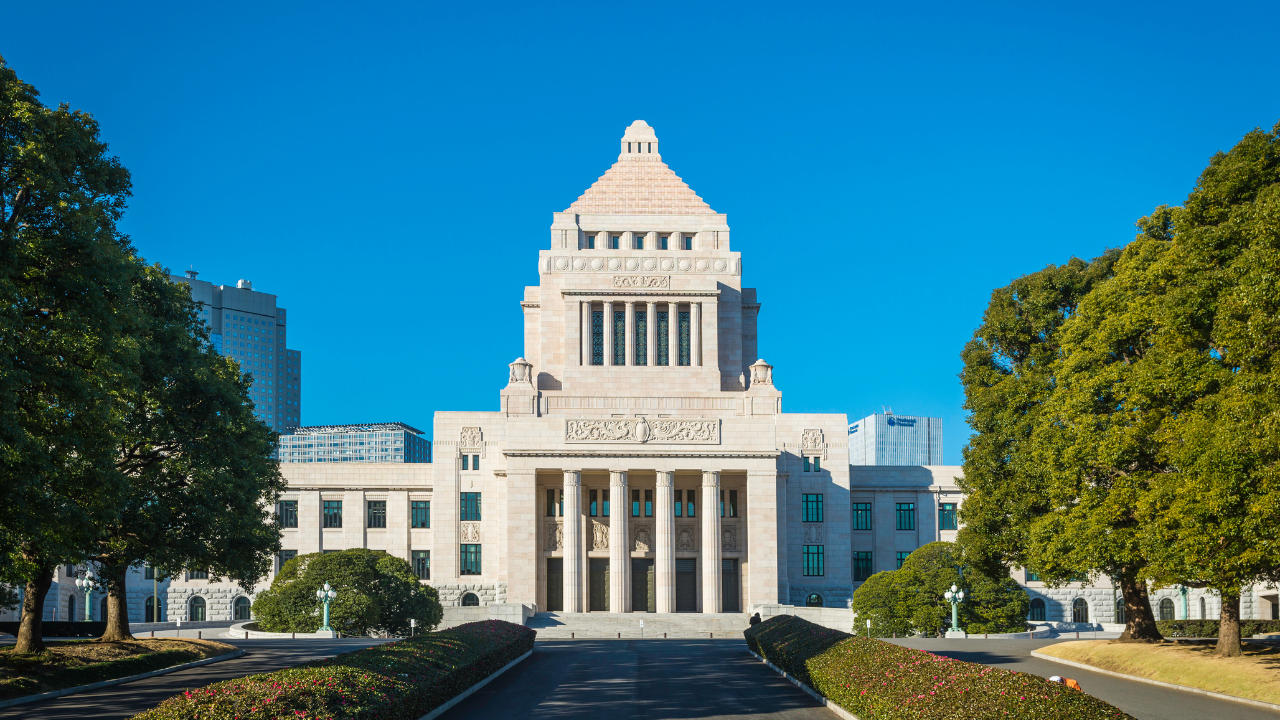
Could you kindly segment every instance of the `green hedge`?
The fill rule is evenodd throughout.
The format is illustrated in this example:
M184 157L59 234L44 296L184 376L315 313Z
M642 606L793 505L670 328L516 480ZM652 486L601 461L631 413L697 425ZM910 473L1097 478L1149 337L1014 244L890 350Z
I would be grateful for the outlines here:
M103 621L46 621L41 622L42 630L42 636L46 638L73 637L97 638L105 633L107 623ZM16 636L19 632L20 622L0 622L0 632Z
M1033 675L969 663L873 639L854 636L814 624L795 616L776 616L743 632L751 650L858 717L880 720L918 720L1010 718L1042 718L1046 720L1072 720L1133 719L1122 711L1093 697Z
M1170 621L1158 621L1157 625L1161 634L1166 637L1201 637L1212 638L1217 637L1219 630L1219 620L1174 620ZM1280 633L1280 620L1253 620L1241 619L1240 624L1240 634L1242 639L1246 639L1255 634L1266 633Z
M67 667L51 662L52 653L17 655L10 650L0 651L0 701L144 673L202 659L207 656L196 650L179 650L175 649L144 654L84 665Z
M536 632L520 625L493 620L466 624L448 630L390 643L279 671L217 683L174 696L153 709L135 716L135 720L274 720L278 718L377 718L381 720L416 720L532 649Z

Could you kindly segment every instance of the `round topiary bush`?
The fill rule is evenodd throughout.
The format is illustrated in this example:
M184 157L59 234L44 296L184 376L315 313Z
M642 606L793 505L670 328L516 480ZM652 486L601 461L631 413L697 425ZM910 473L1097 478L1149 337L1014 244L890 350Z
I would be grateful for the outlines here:
M338 594L330 605L330 627L346 635L366 635L383 631L396 635L409 635L411 619L417 620L418 632L434 630L442 618L443 612L436 589L419 582L407 561L382 551L352 549L332 553L299 555L285 563L269 588L260 594L253 608L260 629L271 632L315 632L321 627L323 618L322 607L315 592L327 582Z

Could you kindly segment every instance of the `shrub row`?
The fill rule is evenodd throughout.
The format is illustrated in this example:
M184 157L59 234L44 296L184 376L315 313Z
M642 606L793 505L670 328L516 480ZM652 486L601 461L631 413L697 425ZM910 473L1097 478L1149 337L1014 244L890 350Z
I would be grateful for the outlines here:
M533 648L535 631L519 625L493 620L462 625L451 629L357 651L279 671L221 682L174 696L153 709L135 716L135 720L230 720L328 720L342 718L377 718L381 720L413 720L426 714Z
M1158 621L1157 626L1162 635L1166 637L1218 637L1220 620L1209 620L1184 620ZM1240 624L1240 637L1246 639L1255 634L1266 633L1280 633L1280 620L1255 620L1241 619Z
M880 720L984 719L989 718L1040 718L1056 720L1133 719L1115 707L1086 694L1032 675L969 663L865 637L857 637L814 624L795 616L776 616L745 631L746 641L753 651L836 704L859 717Z
M41 633L43 637L88 637L97 638L105 633L106 621L45 621L41 622ZM20 622L0 622L0 632L16 636L19 632Z
M49 664L51 653L17 656L9 652L0 652L0 674L13 674L13 677L0 677L0 701L28 695L140 674L202 659L206 656L196 650L183 650L175 649L143 654L80 666L64 667Z

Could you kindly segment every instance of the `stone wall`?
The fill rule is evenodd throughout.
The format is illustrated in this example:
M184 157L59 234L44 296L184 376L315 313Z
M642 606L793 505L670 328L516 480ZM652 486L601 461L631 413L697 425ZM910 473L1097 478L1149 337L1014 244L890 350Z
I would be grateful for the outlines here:
M248 596L252 604L253 597L246 594L240 587L223 584L188 587L171 587L168 592L165 619L171 621L181 618L185 622L190 618L188 609L191 599L196 596L204 597L206 606L205 620L210 621L230 621L234 619L233 603L237 597Z
M439 594L440 603L444 606L461 606L462 596L468 592L474 593L479 599L481 607L497 603L506 603L507 589L506 583L478 583L474 584L460 583L458 584L433 584Z

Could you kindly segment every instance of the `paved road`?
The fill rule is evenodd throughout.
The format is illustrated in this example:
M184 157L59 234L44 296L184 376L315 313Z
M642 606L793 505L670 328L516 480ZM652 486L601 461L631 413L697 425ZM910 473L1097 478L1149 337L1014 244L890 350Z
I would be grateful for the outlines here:
M1181 691L1168 689L1083 670L1032 657L1030 651L1075 638L1046 640L916 639L890 641L905 646L920 649L966 661L990 665L1047 677L1059 675L1076 679L1085 691L1142 720L1278 720L1280 713L1260 708Z
M588 718L592 720L617 720L671 718L768 718L780 720L834 720L837 716L748 654L743 640L550 640L536 642L535 654L441 716L441 720L480 720L516 718Z
M71 695L46 701L0 709L0 718L39 718L43 720L113 720L131 717L184 690L246 675L276 670L309 660L386 642L381 640L355 639L320 640L231 640L221 638L217 640L245 649L247 653L242 657L134 682Z

